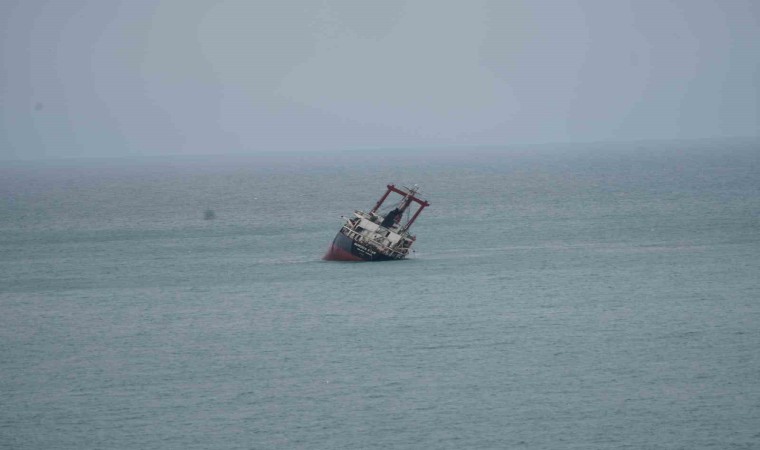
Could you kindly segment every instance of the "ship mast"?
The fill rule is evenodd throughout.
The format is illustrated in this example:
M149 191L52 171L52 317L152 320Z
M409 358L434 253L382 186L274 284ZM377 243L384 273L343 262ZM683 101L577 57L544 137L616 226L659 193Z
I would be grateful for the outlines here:
M409 188L399 189L392 184L388 184L387 189L383 196L378 201L369 213L376 213L388 197L391 192L397 193L403 197L399 209L402 214L413 202L419 205L418 209L407 223L401 227L401 231L407 231L412 225L425 207L429 206L428 202L419 198L416 196L418 189L416 185L410 189Z

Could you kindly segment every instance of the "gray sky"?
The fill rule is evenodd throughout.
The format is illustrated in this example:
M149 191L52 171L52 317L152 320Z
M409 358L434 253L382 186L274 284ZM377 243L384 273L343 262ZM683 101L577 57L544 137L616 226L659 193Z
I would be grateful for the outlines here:
M79 156L240 153L262 151L489 145L548 142L754 136L760 131L760 2L751 0L422 0L416 1L304 0L240 1L151 0L4 0L0 5L2 65L0 69L0 159Z

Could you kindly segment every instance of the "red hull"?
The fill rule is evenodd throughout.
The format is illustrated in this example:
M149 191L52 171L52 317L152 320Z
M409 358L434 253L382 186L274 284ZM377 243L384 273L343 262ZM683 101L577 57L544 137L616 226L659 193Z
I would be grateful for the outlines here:
M363 259L350 253L350 252L338 247L333 243L328 250L328 251L323 258L323 260L334 261L364 261Z

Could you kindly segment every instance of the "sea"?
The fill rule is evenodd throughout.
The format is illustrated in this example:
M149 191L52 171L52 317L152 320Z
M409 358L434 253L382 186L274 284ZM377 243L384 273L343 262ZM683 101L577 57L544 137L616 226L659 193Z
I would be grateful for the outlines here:
M379 149L327 152L259 152L247 155L52 159L0 162L0 449L760 449L760 140L750 138L463 148ZM389 183L413 186L431 203L414 226L415 252L405 261L365 263L330 262L321 260L346 215L373 207Z

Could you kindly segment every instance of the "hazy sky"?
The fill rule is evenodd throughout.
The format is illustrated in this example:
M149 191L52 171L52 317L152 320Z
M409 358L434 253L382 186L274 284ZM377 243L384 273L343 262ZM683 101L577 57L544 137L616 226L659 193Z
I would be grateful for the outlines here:
M0 159L72 156L241 153L259 151L455 146L574 141L626 140L758 135L760 128L760 0L421 0L417 1L305 0L238 1L150 0L5 0L0 3L1 66L0 71Z

